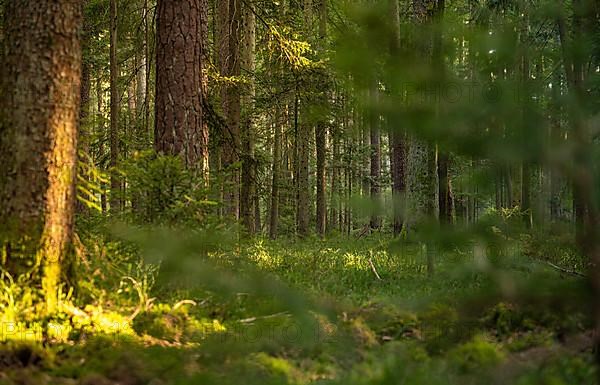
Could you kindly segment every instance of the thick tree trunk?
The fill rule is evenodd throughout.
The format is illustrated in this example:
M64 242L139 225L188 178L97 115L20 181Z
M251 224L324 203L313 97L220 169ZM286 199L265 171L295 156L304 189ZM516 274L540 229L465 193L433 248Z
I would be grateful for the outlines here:
M2 267L16 278L31 268L26 259L36 256L33 266L41 266L43 272L32 276L40 277L48 313L56 311L59 301L59 289L67 273L68 254L72 233L75 192L77 128L80 100L81 51L79 37L81 18L81 2L65 0L30 0L5 2L4 47L0 79L2 92L0 96L0 159L3 165L0 175L0 199Z
M203 51L201 30L203 21L202 17L201 0L159 0L157 5L156 96L155 119L155 149L162 154L180 156L186 167L195 170L202 170L205 153L208 147L208 140L203 119L202 70Z

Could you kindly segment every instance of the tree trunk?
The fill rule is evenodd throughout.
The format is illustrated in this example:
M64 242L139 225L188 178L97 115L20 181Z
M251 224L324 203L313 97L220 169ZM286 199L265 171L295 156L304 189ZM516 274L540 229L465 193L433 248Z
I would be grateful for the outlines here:
M239 189L239 170L238 163L240 159L240 121L241 109L239 84L223 84L221 91L221 99L222 109L226 124L221 135L221 151L222 167L226 175L224 179L223 194L225 213L229 218L238 220L239 216L239 202L240 198ZM222 77L238 77L240 73L240 52L239 48L241 24L241 0L219 0L217 13L218 29L219 69Z
M30 269L31 255L35 258L33 266L41 266L43 272L31 276L40 277L48 313L56 312L59 301L59 290L67 275L68 253L72 236L77 152L77 128L80 100L81 54L79 36L81 17L81 2L64 0L26 0L5 2L4 52L0 78L2 93L0 97L0 156L3 166L0 175L0 198L2 267L16 278Z
M524 93L524 102L522 114L522 125L521 129L524 131L529 129L530 105L529 81L530 77L529 60L527 53L527 32L529 21L525 14L520 36L521 54L521 82ZM532 228L532 219L531 196L530 190L531 176L531 164L527 161L523 161L521 167L521 211L526 228Z
M370 229L379 229L381 225L381 219L379 214L381 195L380 177L381 171L381 149L379 123L379 116L373 111L369 111L369 118L370 140L370 197L373 209L370 221ZM377 99L378 90L374 85L371 91L371 98Z
M117 52L117 27L118 23L117 6L117 0L110 0L110 96L110 183L111 187L110 196L110 210L114 213L118 213L121 205L120 194L120 179L116 169L117 167L119 155L119 140L118 136L119 122L120 96L118 85L119 70Z
M326 179L325 175L326 149L326 128L323 122L319 122L315 128L316 163L316 231L318 235L323 236L326 230Z
M439 152L437 164L438 169L439 191L438 195L439 203L439 219L441 224L448 224L452 223L452 199L450 185L450 179L448 173L450 161L449 155L444 152Z
M254 122L253 122L255 90L254 80L255 64L255 48L256 44L255 25L255 16L250 4L244 4L243 11L244 37L243 42L242 63L242 67L249 81L243 100L244 110L243 123L241 129L242 159L241 182L240 207L241 220L247 234L251 236L256 232L256 227L255 217L256 211L254 206L256 203L256 168L254 156Z
M396 237L402 232L405 220L404 215L404 203L406 196L406 164L407 144L406 135L404 131L396 127L388 127L390 140L390 150L391 154L390 161L392 181L393 215L393 232ZM395 57L400 56L400 12L398 0L390 0L391 21L393 30L392 40L390 46L391 54Z
M155 150L163 154L180 156L186 167L195 170L202 170L204 155L208 147L208 141L203 120L202 69L203 48L201 30L203 22L202 17L201 0L158 0L157 8L156 92L155 121Z
M323 236L326 230L327 220L326 187L326 165L327 129L326 124L327 92L323 91L317 98L319 117L315 129L316 165L316 231L318 235ZM320 1L317 8L319 21L319 39L317 43L318 51L323 52L324 50L325 40L327 32L327 14L326 1ZM316 81L325 80L325 75L317 71Z
M279 205L279 194L281 151L281 127L279 119L279 114L276 114L274 129L273 155L272 172L271 201L269 227L269 237L272 239L276 239L278 235Z
M342 222L341 217L342 211L340 206L341 202L340 197L340 192L343 187L340 183L340 155L340 131L337 125L330 131L330 135L332 144L332 157L330 161L331 179L330 210L329 223L328 228L330 231L335 229L340 225L340 233Z
M89 133L83 131L87 125L87 121L89 116L90 107L89 103L90 99L91 82L90 65L85 61L83 61L82 66L81 78L80 97L79 126L78 140L79 146L78 148L84 156L82 158L78 156L78 161L84 163L88 161L89 151ZM77 198L77 189L75 198L76 204L76 212L80 214L85 213L87 208L84 202L78 199ZM84 33L83 38L84 42L87 35Z
M299 128L298 137L298 200L297 207L298 229L298 234L302 237L309 235L310 211L310 204L309 200L310 196L309 175L309 163L311 127L307 122L303 122Z
M100 76L96 80L96 91L97 105L98 123L97 128L98 132L105 134L104 117L103 108L104 102L103 104L104 93L102 87L102 82ZM102 213L107 213L107 203L106 184L101 181L100 184L101 193L100 196L101 207ZM98 151L101 158L104 153L104 142L102 139L99 144L99 148ZM104 164L100 166L103 168Z

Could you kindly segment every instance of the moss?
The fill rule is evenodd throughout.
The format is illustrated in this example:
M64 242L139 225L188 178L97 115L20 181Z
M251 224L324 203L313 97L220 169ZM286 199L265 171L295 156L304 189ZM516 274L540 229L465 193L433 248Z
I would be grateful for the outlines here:
M468 372L488 369L502 362L506 355L500 349L498 345L481 336L476 336L472 340L453 349L448 354L448 358L453 365L461 372Z
M553 333L546 331L541 331L533 332L533 331L515 335L510 337L505 345L508 350L512 352L517 352L526 350L533 347L542 346L548 346L552 344L553 338Z

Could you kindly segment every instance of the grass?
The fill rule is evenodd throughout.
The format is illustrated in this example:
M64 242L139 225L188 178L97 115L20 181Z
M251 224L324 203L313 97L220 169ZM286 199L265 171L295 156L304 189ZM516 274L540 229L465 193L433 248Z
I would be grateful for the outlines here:
M80 288L80 298L55 319L34 321L45 331L51 322L61 334L42 333L38 339L26 340L4 328L0 357L0 384L201 384L438 384L595 384L596 370L585 338L573 347L567 342L590 329L583 295L579 295L581 282L544 268L528 256L507 257L475 269L472 253L464 250L441 251L436 257L436 271L433 277L427 276L424 252L417 243L399 243L379 234L359 241L347 238L267 241L261 240L233 243L210 242L196 234L161 244L160 235L146 241L135 234L122 241L91 238L82 240L87 257L78 270L88 277ZM171 254L159 267L150 263L155 253L162 257ZM31 320L18 324L27 329L35 324ZM141 238L147 248L134 246ZM574 301L572 295L581 297L581 301Z

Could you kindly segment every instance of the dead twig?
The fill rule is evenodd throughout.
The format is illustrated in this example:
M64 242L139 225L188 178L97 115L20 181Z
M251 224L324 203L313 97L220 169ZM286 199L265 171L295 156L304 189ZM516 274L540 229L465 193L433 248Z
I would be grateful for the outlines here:
M555 269L563 273L581 277L586 277L586 275L577 271L564 268L556 265L551 262L547 261L545 261L546 264Z
M368 261L373 272L377 278L378 280L382 280L382 279L378 273L372 260L372 258L369 258Z

